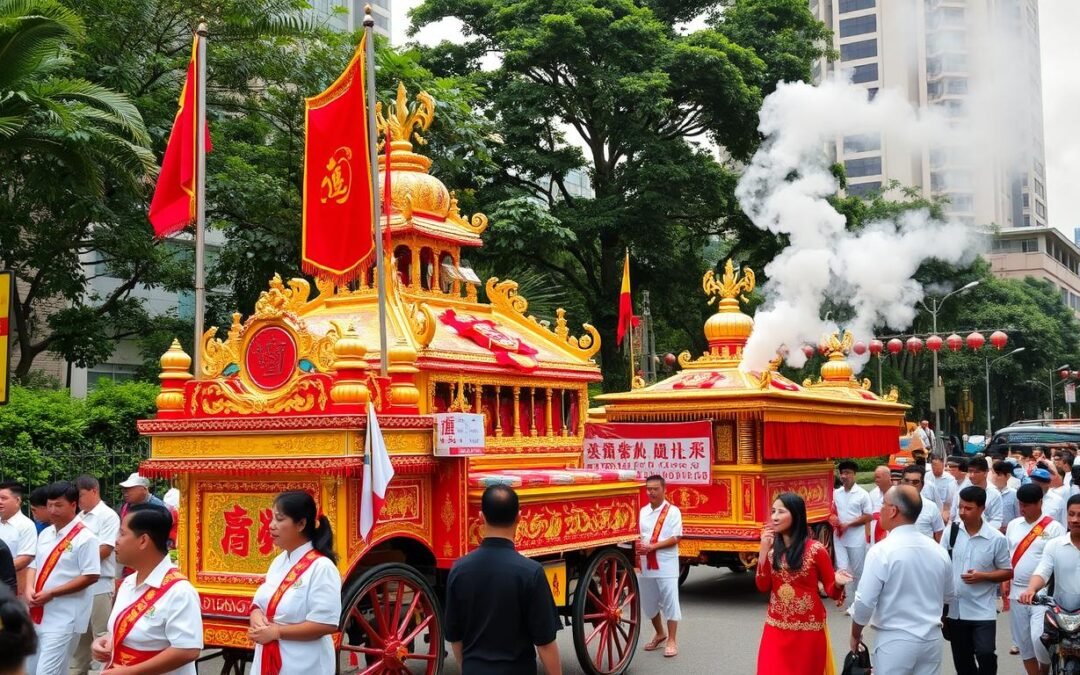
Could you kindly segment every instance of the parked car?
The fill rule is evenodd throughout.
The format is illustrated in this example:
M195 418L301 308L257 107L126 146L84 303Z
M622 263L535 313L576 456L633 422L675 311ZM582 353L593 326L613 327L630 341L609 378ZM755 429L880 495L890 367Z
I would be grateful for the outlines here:
M1051 421L1035 420L1026 420L1014 423L994 433L992 438L986 449L986 453L992 453L1012 445L1038 446L1060 443L1075 443L1080 444L1080 420L1055 420Z

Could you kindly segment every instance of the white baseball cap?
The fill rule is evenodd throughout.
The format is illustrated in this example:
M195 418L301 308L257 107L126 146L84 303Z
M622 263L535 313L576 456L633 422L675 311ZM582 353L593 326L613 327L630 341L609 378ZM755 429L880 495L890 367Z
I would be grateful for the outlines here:
M148 478L143 477L137 472L131 474L126 481L120 483L118 487L125 488L130 488L140 486L146 488L150 488L150 482Z

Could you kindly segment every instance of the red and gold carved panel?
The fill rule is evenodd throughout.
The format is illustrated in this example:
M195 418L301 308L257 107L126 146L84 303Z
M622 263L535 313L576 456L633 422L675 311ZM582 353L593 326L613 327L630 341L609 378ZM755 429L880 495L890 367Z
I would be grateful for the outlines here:
M515 542L519 551L527 555L539 555L547 553L585 548L635 540L639 535L637 528L637 515L640 507L637 494L612 497L576 498L560 501L523 503ZM471 549L479 544L482 529L478 503L469 502L469 528L468 541Z
M247 636L247 622L237 623L226 621L210 621L204 620L203 629L205 647L235 647L245 649L254 649L254 644Z
M382 512L369 536L369 541L377 541L396 536L407 535L417 539L429 546L432 538L431 511L431 479L427 476L395 476L388 489ZM354 506L349 509L350 538L355 537L361 548L365 545L359 538L359 516L360 492L356 492L357 498ZM354 480L350 489L359 491L362 487L362 481Z
M715 450L716 456L715 461L719 464L731 464L735 462L734 438L734 425L729 422L719 421L714 424L715 434Z
M433 509L435 518L434 535L434 550L439 568L447 568L458 558L466 554L466 462L457 460L442 460L435 478Z
M831 476L817 475L819 476L810 476L770 479L768 491L770 501L774 501L781 492L792 492L803 498L808 512L829 512L832 493Z
M201 591L200 596L201 610L204 616L220 616L235 617L247 620L251 610L251 598L207 593Z
M710 485L697 485L689 486L669 484L667 491L667 499L679 508L685 516L705 516L728 519L732 517L732 478L714 479Z

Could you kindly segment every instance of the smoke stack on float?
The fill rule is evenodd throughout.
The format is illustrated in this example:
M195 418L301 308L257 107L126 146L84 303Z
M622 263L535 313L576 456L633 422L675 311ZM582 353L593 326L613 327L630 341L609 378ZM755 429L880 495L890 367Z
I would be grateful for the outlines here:
M838 326L821 318L825 301L845 307L846 325L858 339L869 340L876 326L885 325L897 330L908 328L915 316L914 306L923 296L922 286L912 278L922 263L930 258L958 264L976 254L973 238L964 224L935 220L927 210L907 211L894 218L868 223L858 231L848 231L845 218L827 200L840 189L823 148L839 136L888 130L891 138L901 138L914 145L940 142L952 132L943 119L931 112L919 113L894 91L882 90L871 102L865 89L835 78L816 86L803 83L781 83L762 105L759 127L766 139L743 174L736 191L742 207L758 228L788 237L789 245L766 267L765 304L755 315L755 330L745 348L743 369L754 371L764 370L782 345L816 343L820 335L835 333ZM805 360L800 349L787 350L789 364L799 368ZM856 368L867 362L869 353L854 357Z

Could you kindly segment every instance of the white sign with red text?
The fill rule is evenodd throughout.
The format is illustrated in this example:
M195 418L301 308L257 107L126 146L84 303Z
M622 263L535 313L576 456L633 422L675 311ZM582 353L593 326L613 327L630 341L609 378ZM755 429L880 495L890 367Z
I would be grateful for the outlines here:
M712 426L710 421L670 423L601 423L585 425L584 450L584 464L586 469L609 470L635 470L641 479L651 475L662 475L667 482L682 484L709 484L711 480Z
M434 435L435 441L434 455L438 457L474 456L483 454L485 446L485 433L484 418L483 414L461 413L438 413L432 415L435 423Z

